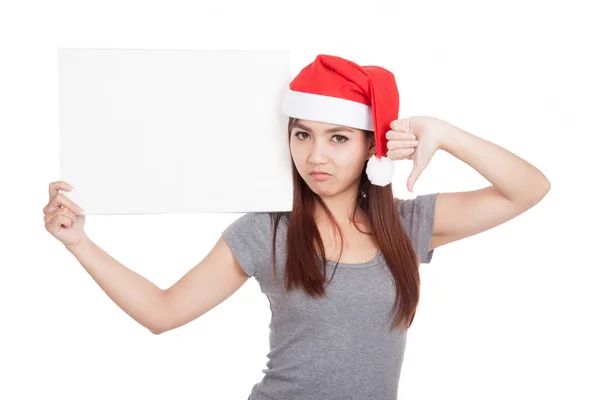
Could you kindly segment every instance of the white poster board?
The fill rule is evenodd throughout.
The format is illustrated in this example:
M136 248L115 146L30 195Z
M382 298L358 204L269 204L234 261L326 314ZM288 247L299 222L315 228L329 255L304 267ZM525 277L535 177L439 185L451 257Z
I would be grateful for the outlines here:
M287 132L287 118L282 111L283 101L291 79L290 51L213 51L75 49L60 48L58 52L59 84L60 178L73 185L75 190L64 194L84 209L86 214L139 214L290 211L292 207L292 174Z

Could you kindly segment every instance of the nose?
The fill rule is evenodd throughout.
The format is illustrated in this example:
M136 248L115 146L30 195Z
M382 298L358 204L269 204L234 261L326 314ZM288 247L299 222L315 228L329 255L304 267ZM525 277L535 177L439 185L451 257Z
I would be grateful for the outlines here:
M322 164L326 162L327 158L327 143L322 143L318 140L314 140L309 151L309 162L315 164Z

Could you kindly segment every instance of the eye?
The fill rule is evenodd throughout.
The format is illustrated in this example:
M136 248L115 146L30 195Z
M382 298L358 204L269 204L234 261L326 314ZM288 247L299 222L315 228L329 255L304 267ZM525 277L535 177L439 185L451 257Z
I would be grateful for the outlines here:
M335 142L337 143L345 143L348 139L348 138L342 135L335 135L332 137L337 138L342 138L338 141ZM300 138L299 135L304 134L308 135L308 133L301 131L299 131L295 133L294 136ZM300 139L302 140L304 140L305 139Z
M297 137L301 134L306 134L308 133L301 131L299 131L295 133L294 136Z

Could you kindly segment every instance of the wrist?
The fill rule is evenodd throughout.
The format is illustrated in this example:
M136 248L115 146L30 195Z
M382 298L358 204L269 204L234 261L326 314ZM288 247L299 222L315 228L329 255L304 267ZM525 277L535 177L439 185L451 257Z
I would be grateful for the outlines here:
M66 245L65 246L68 251L74 254L80 249L88 245L90 241L89 236L88 238L85 234L78 242Z
M459 136L461 135L462 131L461 129L449 123L444 121L443 127L439 130L439 137L438 141L439 145L439 149L444 151L449 152L453 145L456 141Z

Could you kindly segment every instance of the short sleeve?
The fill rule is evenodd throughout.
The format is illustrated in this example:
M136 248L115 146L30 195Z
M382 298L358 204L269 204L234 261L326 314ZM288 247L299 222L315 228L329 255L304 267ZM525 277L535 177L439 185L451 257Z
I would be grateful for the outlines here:
M272 249L272 241L271 218L269 213L247 213L240 217L228 226L222 233L224 239L231 249L245 273L250 277L256 275L262 265L269 262Z
M434 250L429 251L433 232L436 200L439 193L429 193L431 194L420 195L412 199L399 199L397 206L403 225L412 241L415 252L421 263L429 264L433 256Z

